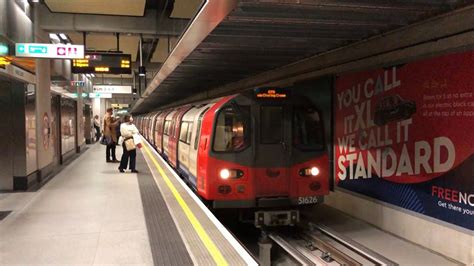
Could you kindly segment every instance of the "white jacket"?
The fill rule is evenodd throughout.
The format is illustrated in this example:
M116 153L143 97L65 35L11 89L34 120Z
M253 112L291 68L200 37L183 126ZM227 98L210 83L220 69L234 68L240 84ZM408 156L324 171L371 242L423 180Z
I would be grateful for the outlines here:
M138 134L139 132L135 125L130 123L122 123L120 127L120 131L121 135L124 139L128 138L133 137L134 134Z

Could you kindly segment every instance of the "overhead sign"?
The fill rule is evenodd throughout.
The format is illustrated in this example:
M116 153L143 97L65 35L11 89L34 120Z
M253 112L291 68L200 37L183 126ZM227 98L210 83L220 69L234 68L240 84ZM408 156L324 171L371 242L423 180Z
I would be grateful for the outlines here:
M94 85L93 88L93 92L113 93L116 94L131 94L132 92L132 86L116 85Z
M111 107L114 108L120 109L125 108L129 108L129 104L122 104L116 103L118 104L111 104Z
M287 91L281 88L260 88L255 91L256 98L276 99L283 99L287 97Z
M110 93L89 93L89 98L112 98L112 94Z
M11 63L11 62L8 58L4 57L0 57L0 67L5 67L6 65L10 65Z
M75 74L87 74L93 73L98 74L102 73L115 74L131 74L131 54L107 53L87 53L83 59L74 60L72 65L71 72Z
M9 53L9 47L8 45L4 43L0 43L0 55L8 55Z
M56 44L34 43L17 43L15 46L16 56L19 57L42 58L61 59L79 59L84 58L84 45L72 45Z
M71 81L71 86L80 87L84 87L85 85L85 81Z

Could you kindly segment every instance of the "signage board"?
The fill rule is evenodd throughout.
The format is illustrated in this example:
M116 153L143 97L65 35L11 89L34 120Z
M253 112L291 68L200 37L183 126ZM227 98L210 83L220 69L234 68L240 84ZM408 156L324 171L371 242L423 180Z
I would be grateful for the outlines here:
M77 74L92 74L90 73L98 74L102 73L115 74L131 74L131 54L107 53L89 53L88 51L83 59L73 60L71 70L72 73Z
M118 103L116 104L111 104L111 107L114 108L120 109L125 108L129 108L129 104L122 104Z
M80 87L84 87L85 85L85 81L71 81L71 86Z
M0 55L9 55L9 48L8 44L2 43L0 43Z
M15 53L17 57L41 58L60 59L79 59L84 58L84 45L71 45L57 44L35 43L17 43L15 46Z
M473 180L474 150L472 135L474 128L474 70L472 66L474 51L432 58L395 67L342 75L336 79L334 109L335 116L334 149L335 172L337 187L397 206L404 209L437 219L474 231L474 184Z
M11 61L6 57L1 57L0 55L0 67L4 67L3 68L7 65L10 65L11 63Z
M122 85L94 85L93 88L93 92L109 93L120 94L131 94L132 92L132 86Z
M112 94L110 93L89 93L89 98L112 98Z
M283 99L287 98L288 94L286 90L281 88L259 88L255 90L255 97L258 99Z

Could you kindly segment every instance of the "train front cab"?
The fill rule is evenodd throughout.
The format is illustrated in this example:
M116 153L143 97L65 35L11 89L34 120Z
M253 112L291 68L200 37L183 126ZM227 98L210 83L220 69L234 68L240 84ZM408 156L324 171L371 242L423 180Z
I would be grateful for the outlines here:
M321 116L320 112L305 98L286 94L284 98L264 97L258 99L253 92L232 97L224 98L210 109L203 122L198 162L199 166L198 176L208 176L197 187L203 198L212 199L214 208L257 208L289 206L319 203L323 201L323 196L329 193L328 177L329 173L328 155L325 149Z

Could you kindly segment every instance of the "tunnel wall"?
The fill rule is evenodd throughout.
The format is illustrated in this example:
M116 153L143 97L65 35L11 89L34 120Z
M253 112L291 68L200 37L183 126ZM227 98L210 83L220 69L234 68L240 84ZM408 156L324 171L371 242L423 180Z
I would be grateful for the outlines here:
M344 73L334 76L295 84L294 89L306 94L322 109L325 120L326 133L334 150L328 149L333 160L333 172L334 190L325 200L327 204L410 241L467 264L472 264L474 255L472 231L474 227L474 209L468 198L474 203L473 161L474 145L470 137L474 128L474 70L471 66L474 61L474 51L458 51L405 62L401 65L369 69L360 72ZM388 113L383 114L384 108L391 105L400 105L392 110L392 116ZM369 155L374 163L368 166Z

